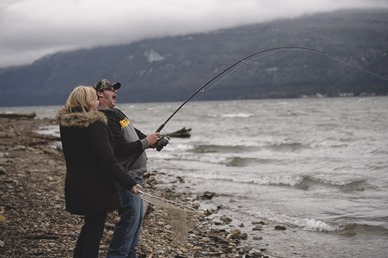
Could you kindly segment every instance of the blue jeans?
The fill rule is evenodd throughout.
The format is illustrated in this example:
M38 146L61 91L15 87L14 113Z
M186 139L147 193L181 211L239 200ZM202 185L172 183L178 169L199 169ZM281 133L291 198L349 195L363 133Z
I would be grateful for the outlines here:
M107 258L137 258L136 249L134 248L138 245L143 221L143 200L137 195L121 187L120 188L120 194L123 202L123 206L119 210L120 220L115 226L113 235L107 254ZM141 184L141 180L136 180L138 184Z

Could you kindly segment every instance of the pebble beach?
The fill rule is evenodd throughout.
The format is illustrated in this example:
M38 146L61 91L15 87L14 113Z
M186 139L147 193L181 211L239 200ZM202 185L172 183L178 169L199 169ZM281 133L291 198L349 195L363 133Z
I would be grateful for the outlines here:
M49 125L57 125L55 120L20 116L22 117L0 117L0 257L72 257L75 242L82 224L82 217L69 214L64 208L64 189L65 167L62 151L58 144L60 139L54 136L38 134L39 128ZM186 205L199 211L188 215L190 220L185 236L178 239L174 227L174 222L164 208L158 205L148 203L146 211L141 239L138 249L139 257L277 257L266 253L265 247L258 250L249 246L245 240L250 236L243 230L247 225L235 226L231 224L231 219L224 216L214 220L214 216L221 207L217 207L204 209L201 205L202 201L211 199L214 194L206 192L201 195L195 195L174 191L174 187L165 187L158 184L158 171L149 171L145 176L144 191L160 198ZM105 256L114 228L114 224L119 218L116 212L109 214L100 248L100 258ZM282 231L287 228L278 225L274 227L263 221L252 221L251 227L257 232L264 230ZM185 179L177 178L176 183ZM256 240L261 241L260 237L255 236Z

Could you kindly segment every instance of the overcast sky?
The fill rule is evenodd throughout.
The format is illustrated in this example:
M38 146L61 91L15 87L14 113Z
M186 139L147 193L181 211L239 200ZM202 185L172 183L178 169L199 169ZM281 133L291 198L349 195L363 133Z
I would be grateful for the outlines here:
M388 0L0 0L0 67L6 67L15 65L28 64L45 55L60 51L133 42L145 38L169 35L179 35L189 33L203 32L283 18L293 18L301 15L346 8L360 8L381 7L388 8Z

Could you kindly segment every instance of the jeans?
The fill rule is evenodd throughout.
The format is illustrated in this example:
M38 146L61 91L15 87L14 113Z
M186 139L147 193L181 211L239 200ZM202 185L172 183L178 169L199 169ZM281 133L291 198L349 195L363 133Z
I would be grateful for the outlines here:
M84 219L85 222L78 237L78 238L74 252L74 258L98 258L99 251L100 241L103 235L104 228L107 215L106 213L101 213L103 214L86 215Z
M137 195L121 187L120 188L120 194L123 202L123 206L119 209L120 221L116 224L111 242L107 254L107 258L137 258L136 249L134 248L138 245L143 221L143 200ZM141 180L136 180L139 185L141 184Z

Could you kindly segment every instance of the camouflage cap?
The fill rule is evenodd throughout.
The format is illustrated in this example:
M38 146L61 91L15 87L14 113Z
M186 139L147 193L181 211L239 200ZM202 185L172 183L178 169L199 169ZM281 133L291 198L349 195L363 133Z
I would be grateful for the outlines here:
M103 79L98 81L95 87L96 91L101 91L108 88L113 88L117 90L121 87L121 84L119 82L113 83L106 79Z

